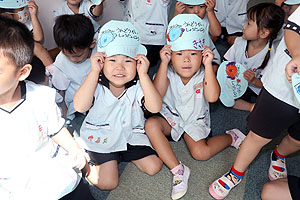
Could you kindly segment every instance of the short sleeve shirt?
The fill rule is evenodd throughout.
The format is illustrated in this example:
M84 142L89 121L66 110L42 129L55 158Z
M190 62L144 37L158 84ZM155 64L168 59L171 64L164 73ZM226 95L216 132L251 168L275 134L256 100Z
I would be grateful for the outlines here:
M242 32L242 27L244 23L245 25L247 18L247 4L249 0L218 0L216 1L215 12L216 16L220 23L222 27L226 27L228 34L232 34L238 32Z
M82 147L90 151L101 153L107 153L127 150L127 144L136 145L142 145L151 146L150 142L144 130L144 116L142 108L142 100L144 95L141 87L139 81L136 84L126 89L119 97L115 97L107 87L99 84L96 89L94 97L94 103L86 117L82 125L80 132L80 137L78 141Z
M299 109L300 109L300 104L296 98L293 92L292 84L288 82L285 74L285 70L286 66L292 59L286 46L285 39L283 38L280 43L272 60L269 62L264 75L262 79L263 84L266 90L275 97L284 102ZM285 28L291 30L295 31L296 33L300 34L300 6L292 14L288 19L288 22Z
M241 37L238 37L228 51L225 53L224 58L229 61L232 61L240 63L247 69L245 70L251 70L255 73L255 77L257 78L261 78L261 74L263 70L259 69L268 51L269 45L269 44L266 45L263 50L258 53L254 56L248 58L247 51L247 40L245 40ZM261 89L249 83L249 88L255 92L258 95ZM270 60L273 56L275 52L274 48L271 48ZM265 70L267 66L263 69Z
M183 84L181 79L178 75L173 68L173 66L169 66L168 73L167 75L170 81L167 91L163 99L162 109L160 113L168 122L172 126L171 135L174 141L178 141L183 133L186 132L194 141L198 141L205 138L209 135L210 131L210 120L209 105L204 96L203 89L204 72L204 68L199 69L196 73L186 85Z
M97 21L93 19L91 12L90 14L90 9L93 4L88 0L82 0L81 4L80 2L79 12L77 13L84 15L90 19L94 27L94 31L97 32L100 27L100 25ZM75 14L69 7L67 3L67 1L64 1L61 6L55 10L53 11L55 16L57 17L58 16L66 14L70 15Z
M12 198L17 195L15 191L24 192L24 194L28 194L27 190L38 193L37 189L34 191L35 188L30 188L29 185L34 185L32 182L33 172L30 171L36 166L34 163L42 165L43 160L50 161L55 154L57 146L50 137L60 131L64 124L64 120L61 116L60 111L55 102L55 90L46 86L37 85L29 81L21 82L20 83L22 99L10 110L0 107L1 130L0 139L0 157L1 161L0 170L0 197L3 197L3 190L11 191ZM74 171L70 166L69 170ZM0 198L4 200L8 198ZM67 179L66 181L73 181Z
M165 35L168 24L168 16L171 3L171 0L126 0L125 13L124 20L131 22L138 30L140 35L141 41L142 44L155 45L163 45L166 43L166 39Z
M75 93L79 88L84 81L86 77L90 71L91 67L90 66L90 59L88 58L84 61L80 63L74 63L69 60L61 51L56 58L56 59L53 65L54 65L53 73L52 78L52 82L53 86L59 90L66 90L65 95L65 102L68 108L67 117L67 118L72 119L73 119L72 115L76 112L73 106L73 97ZM96 48L94 48L92 52L92 56L96 51Z

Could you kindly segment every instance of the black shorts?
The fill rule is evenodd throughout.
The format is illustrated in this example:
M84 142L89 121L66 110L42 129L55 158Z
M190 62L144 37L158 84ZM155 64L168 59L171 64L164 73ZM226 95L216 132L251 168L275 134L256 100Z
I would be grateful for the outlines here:
M251 131L260 136L268 139L272 139L278 136L286 129L288 129L288 132L291 137L299 141L300 141L300 118L299 109L296 108L280 100L273 96L263 87L257 99L257 101L252 112L249 115L247 119L248 121L248 126Z
M142 158L152 155L157 155L156 153L151 147L147 146L133 146L129 144L127 144L127 149L126 151L122 151L110 153L99 153L86 150L91 160L89 162L90 165L100 165L106 162L110 161L115 160L119 162L128 162L141 159Z
M248 87L246 91L240 98L241 99L242 99L250 103L255 103L258 95L252 90Z
M295 176L289 175L288 176L288 184L290 192L291 195L293 200L300 200L300 178Z

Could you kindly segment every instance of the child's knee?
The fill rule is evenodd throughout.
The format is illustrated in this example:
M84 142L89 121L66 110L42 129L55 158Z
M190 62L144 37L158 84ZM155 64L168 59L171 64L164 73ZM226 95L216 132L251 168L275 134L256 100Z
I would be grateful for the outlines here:
M95 186L102 190L111 190L115 189L118 185L118 180L112 179L101 180L100 178L96 179L92 179L91 177L88 177L88 180Z
M201 160L205 161L210 159L211 158L211 154L209 150L210 149L205 150L201 149L197 148L199 149L195 149L191 151L190 152L192 157L196 160Z
M149 132L151 133L153 130L159 127L159 125L158 121L156 117L152 117L148 119L147 119L145 123L145 129L146 133Z
M152 163L152 164L147 167L147 171L144 173L146 173L151 176L155 175L156 174L161 170L163 162L162 164L162 161L160 159L156 159L158 160Z
M269 192L271 192L271 185L269 181L268 183L264 184L261 194L261 198L262 200L266 200L270 199L270 195L274 194Z

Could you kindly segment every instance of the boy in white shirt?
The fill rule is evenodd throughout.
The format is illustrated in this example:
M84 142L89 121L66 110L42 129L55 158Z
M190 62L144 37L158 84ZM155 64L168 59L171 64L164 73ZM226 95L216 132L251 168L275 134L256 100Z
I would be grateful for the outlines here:
M52 75L52 83L55 88L61 91L61 95L64 97L64 101L65 105L62 105L63 113L64 117L70 120L74 119L75 115L75 110L73 106L73 96L85 79L87 75L90 71L90 56L95 53L95 49L94 30L93 26L90 20L80 13L75 15L63 15L58 17L55 24L53 32L54 32L54 38L58 47L62 50L58 55L53 65L54 67L49 71Z
M24 81L30 73L31 67L29 63L32 58L33 54L34 41L32 35L24 25L14 20L0 16L0 27L5 27L5 29L0 29L0 117L1 121L0 142L0 158L1 162L0 171L0 199L59 199L71 192L70 196L73 198L73 191L78 194L76 188L80 179L76 172L72 169L73 167L81 169L85 166L86 162L84 154L79 147L66 128L63 127L64 121L60 116L60 112L55 103L55 91L48 87L37 85L29 81ZM89 191L87 190L85 194L89 200ZM71 155L66 157L64 149ZM57 149L57 144L64 148Z

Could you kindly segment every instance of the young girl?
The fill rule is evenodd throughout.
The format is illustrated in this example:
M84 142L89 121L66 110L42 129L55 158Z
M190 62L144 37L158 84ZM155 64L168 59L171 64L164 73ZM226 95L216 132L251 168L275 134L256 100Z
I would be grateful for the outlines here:
M162 100L147 73L149 67L149 63L145 56L147 52L145 47L140 44L140 40L137 29L130 22L110 21L103 26L99 34L98 47L98 52L91 59L91 71L84 82L74 96L74 106L77 111L81 112L90 111L85 119L81 128L79 141L86 150L90 158L87 177L94 185L103 190L107 190L114 189L118 184L118 162L124 161L128 162L131 161L142 171L150 175L156 174L162 168L162 163L152 148L148 138L144 130L144 122L143 109L155 113L161 109Z
M206 34L205 26L202 20L194 14L180 14L173 18L168 26L167 37L171 40L163 48L160 53L162 61L153 83L163 98L163 105L159 116L155 116L150 118L146 121L145 128L147 134L153 146L161 159L171 171L173 175L173 180L172 199L180 199L187 191L190 169L186 166L178 161L166 137L170 135L175 142L184 137L187 146L193 158L197 160L207 160L228 146L232 145L238 148L239 145L245 136L237 130L229 131L228 135L224 135L213 137L207 141L206 140L210 132L210 123L209 106L208 102L215 102L218 98L221 91L212 67L213 53L208 47L203 48L203 39ZM202 60L205 68L202 66ZM172 62L169 66L170 61Z
M244 77L249 83L249 87L243 96L239 99L235 100L234 108L241 110L251 111L255 102L256 98L262 87L261 77L264 69L268 62L270 57L274 54L275 51L272 45L282 27L284 19L284 13L282 9L274 4L270 3L262 3L254 6L248 10L248 18L246 24L243 25L243 36L236 39L232 47L228 50L224 56L224 59L241 63L247 69L244 73Z
M293 92L293 86L289 82L286 76L285 68L291 64L297 66L297 55L299 55L299 38L293 36L299 36L300 24L300 8L298 8L290 17L284 31L284 36L276 50L275 54L271 59L266 68L264 76L262 77L263 87L258 97L255 107L248 117L248 126L250 130L239 151L231 170L224 175L213 182L209 189L210 194L217 199L222 199L226 197L232 189L240 183L248 167L258 154L263 147L270 142L273 138L277 138L285 129L289 134L285 136L277 147L272 152L270 157L271 161L267 177L272 181L278 179L287 178L287 174L286 161L285 157L300 150L300 118L299 114L300 104ZM282 195L286 194L280 190L280 196L275 195L278 191L272 194L273 199L281 198L286 199ZM295 1L285 1L295 5L300 6L300 0ZM295 184L296 179L291 182ZM294 32L291 36L291 32ZM296 60L291 60L292 58Z
M33 32L34 40L37 42L43 42L44 38L43 30L37 15L38 15L38 7L35 2L34 0L26 1L28 0L20 0L22 1L14 0L8 0L4 1L0 1L0 6L3 10L1 15L7 16L12 18L26 25L28 29L32 31Z
M214 8L216 3L215 0L179 0L177 1L174 14L175 16L182 13L193 14L195 14L200 17L204 21L206 25L206 29L207 33L211 36L219 36L221 33L221 26L214 12ZM213 66L214 71L216 72L220 63L221 59L219 53L216 48L213 42L210 38L207 38L208 41L206 41L205 46L208 46L213 52L214 53Z
M94 28L95 33L97 32L100 27L100 25L98 22L100 16L102 15L103 11L103 4L104 0L100 1L98 1L94 0L95 4L97 3L99 5L94 5L89 1L91 0L66 0L60 7L53 11L56 17L61 15L68 14L83 14L88 17L92 21Z

